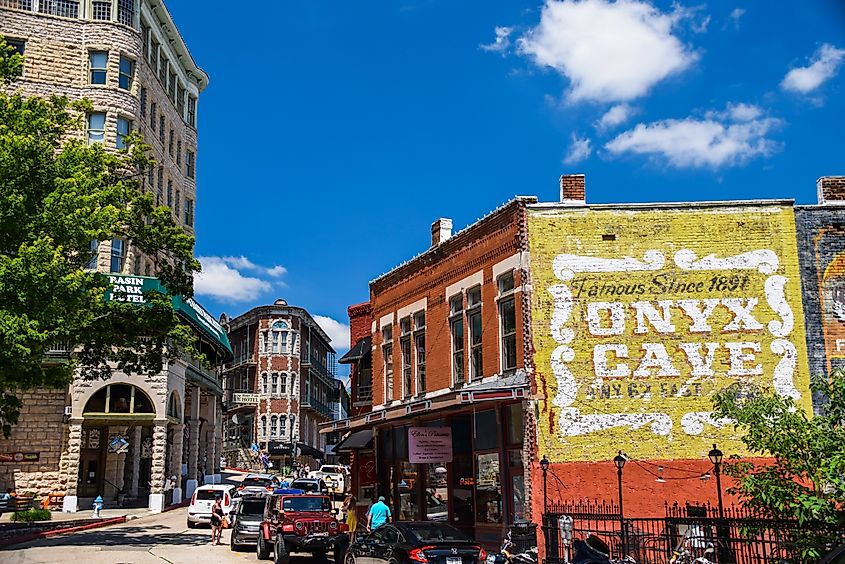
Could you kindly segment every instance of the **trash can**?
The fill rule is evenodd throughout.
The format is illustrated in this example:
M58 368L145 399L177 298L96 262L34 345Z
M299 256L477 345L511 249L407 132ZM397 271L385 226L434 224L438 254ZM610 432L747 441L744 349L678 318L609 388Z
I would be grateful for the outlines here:
M511 540L514 546L514 553L524 553L537 548L537 538L536 534L537 524L530 522L517 522L510 526L509 529Z

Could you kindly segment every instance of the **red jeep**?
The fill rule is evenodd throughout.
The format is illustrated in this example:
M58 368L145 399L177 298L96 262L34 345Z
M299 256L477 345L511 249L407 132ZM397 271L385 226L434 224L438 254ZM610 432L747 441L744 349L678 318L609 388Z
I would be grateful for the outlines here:
M309 552L319 561L325 559L327 552L333 550L335 564L342 564L349 541L346 524L339 522L329 496L313 494L303 494L297 491L277 490L266 499L263 521L257 543L257 559L269 559L272 550L276 564L288 564L291 552Z

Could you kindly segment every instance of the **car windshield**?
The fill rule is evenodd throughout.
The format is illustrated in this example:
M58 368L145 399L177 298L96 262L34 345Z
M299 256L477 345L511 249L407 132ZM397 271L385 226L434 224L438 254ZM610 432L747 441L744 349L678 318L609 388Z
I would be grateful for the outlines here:
M291 486L294 489L298 489L302 490L306 492L318 492L320 488L319 486L319 482L313 481L294 481Z
M342 473L342 468L338 466L321 466L321 471L325 473Z
M265 503L263 499L246 499L241 502L237 514L242 515L256 516L264 514L263 513Z
M272 487L272 479L255 477L251 477L243 480L242 485L246 487Z
M283 499L283 511L290 511L315 512L327 512L331 510L331 505L328 498L318 497L288 497Z
M464 541L470 540L464 534L457 529L449 525L429 523L422 523L420 524L409 524L405 526L408 532L420 542Z

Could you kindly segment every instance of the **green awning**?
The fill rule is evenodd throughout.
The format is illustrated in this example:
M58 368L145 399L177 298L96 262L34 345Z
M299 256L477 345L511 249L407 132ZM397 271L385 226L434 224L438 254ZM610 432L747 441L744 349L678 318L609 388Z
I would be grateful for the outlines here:
M180 296L172 296L171 300L175 311L193 327L230 355L233 353L226 331L212 315L193 298L184 298ZM153 277L128 275L102 274L108 278L110 285L105 294L105 301L123 301L141 304L145 304L144 292L153 291L166 293L164 287L157 278Z

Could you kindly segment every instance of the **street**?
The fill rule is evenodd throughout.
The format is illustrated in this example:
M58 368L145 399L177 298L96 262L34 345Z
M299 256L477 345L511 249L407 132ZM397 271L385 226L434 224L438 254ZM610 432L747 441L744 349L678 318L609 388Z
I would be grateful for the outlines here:
M210 529L206 527L195 529L186 529L186 508L140 518L126 523L88 532L37 541L16 546L14 550L0 551L0 561L7 564L56 563L83 562L87 564L113 564L192 563L201 562L205 564L241 562L258 562L253 548L233 553L229 546L229 531L224 531L220 547L210 545ZM309 555L294 555L291 559L292 564L306 564L312 562Z

